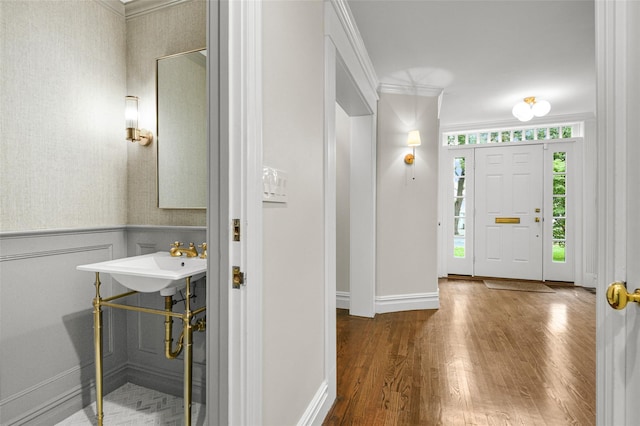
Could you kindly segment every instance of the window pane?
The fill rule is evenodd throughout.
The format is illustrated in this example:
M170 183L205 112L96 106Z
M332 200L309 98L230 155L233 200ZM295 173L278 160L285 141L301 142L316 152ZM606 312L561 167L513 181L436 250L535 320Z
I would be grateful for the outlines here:
M518 130L513 132L513 140L515 141L519 141L523 140L522 137L522 130Z
M566 152L556 152L555 154L554 152L553 169L554 172L561 172L561 173L566 171Z
M468 143L471 144L476 144L477 142L477 134L469 134L468 137Z
M525 132L525 140L534 140L535 134L535 133L534 129L527 129Z
M543 128L541 129L537 129L537 139L539 140L543 140L547 138L547 128Z
M558 139L559 137L559 128L557 127L552 127L554 128L549 128L549 138L552 139Z
M463 135L458 135L458 145L465 145L466 143L466 135L462 134Z
M564 263L566 262L566 252L565 254L566 249L565 242L563 241L555 241L553 244L553 251L552 249L553 257L553 262Z
M563 127L562 130L562 137L565 138L571 138L572 136L572 127Z
M559 239L564 240L566 235L565 223L565 219L561 218L555 218L557 219L553 219L553 239L555 240Z
M464 237L455 237L454 240L454 257L457 258L464 258L465 256L465 241Z
M465 236L465 219L461 217L456 217L454 220L454 235L457 236Z
M489 134L487 133L480 133L479 143L481 144L485 144L488 142Z
M553 194L556 195L565 195L566 193L566 175L562 174L557 174L559 175L554 175L553 180Z
M453 135L448 135L447 138L447 144L450 145L455 145L456 143L456 137Z
M565 208L566 198L564 197L553 197L553 217L565 217L566 212Z
M511 141L511 133L508 131L503 131L501 134L502 139L501 140L502 142L506 142Z
M492 132L490 135L490 141L491 143L495 143L499 141L499 132Z

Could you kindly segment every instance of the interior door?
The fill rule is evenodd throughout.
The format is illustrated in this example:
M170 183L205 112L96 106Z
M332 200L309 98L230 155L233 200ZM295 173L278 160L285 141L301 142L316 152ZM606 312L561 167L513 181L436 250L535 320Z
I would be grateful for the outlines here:
M542 280L542 218L543 196L543 145L524 145L504 147L489 147L476 149L475 158L475 233L475 275L508 278Z

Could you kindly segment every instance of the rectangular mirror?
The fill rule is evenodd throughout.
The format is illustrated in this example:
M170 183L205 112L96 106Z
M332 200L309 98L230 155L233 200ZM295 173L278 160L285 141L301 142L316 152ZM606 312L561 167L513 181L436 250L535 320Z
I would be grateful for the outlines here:
M157 173L158 207L166 209L206 209L207 185L207 140L206 117L207 113L206 82L206 50L202 49L169 56L157 59Z

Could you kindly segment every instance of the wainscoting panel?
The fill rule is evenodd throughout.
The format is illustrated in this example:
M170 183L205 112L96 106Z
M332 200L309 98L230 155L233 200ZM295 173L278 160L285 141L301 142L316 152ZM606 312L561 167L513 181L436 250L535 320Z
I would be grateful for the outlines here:
M183 355L174 360L166 359L164 345L164 316L133 312L127 312L128 324L137 326L129 327L127 344L128 356L128 378L132 383L181 397L183 393ZM128 255L131 256L169 250L171 244L175 241L183 242L186 246L192 241L196 246L206 241L206 227L137 226L129 226L127 236ZM206 333L195 332L193 336L193 400L204 403L206 366ZM164 297L157 293L143 293L135 296L135 302L141 306L164 310ZM205 278L195 282L191 307L195 309L205 305L207 280ZM174 301L178 301L173 308L175 312L182 312L184 308L184 287L174 297ZM182 331L182 321L174 318L173 327L173 342L174 348Z
M95 295L94 274L75 270L77 265L97 262L126 256L125 228L114 228L67 230L0 234L0 378L0 424L50 424L91 402L91 386L94 376L94 365L92 299ZM126 364L126 314L103 312L104 324L104 355L105 390L115 388L119 383L114 374ZM107 296L122 291L123 287L106 276L102 278L101 294ZM50 410L56 406L55 413Z

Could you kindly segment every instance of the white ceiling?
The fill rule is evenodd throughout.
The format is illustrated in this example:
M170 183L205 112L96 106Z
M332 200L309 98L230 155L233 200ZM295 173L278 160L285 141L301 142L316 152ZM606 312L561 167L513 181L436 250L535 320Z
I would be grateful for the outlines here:
M511 114L512 105L527 96L535 96L549 101L552 106L549 116L589 113L595 113L595 24L593 0L467 0L347 0L380 82L390 84L436 86L444 89L441 116L441 126L516 120Z

